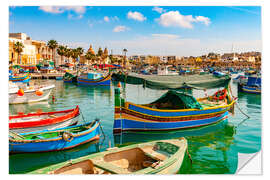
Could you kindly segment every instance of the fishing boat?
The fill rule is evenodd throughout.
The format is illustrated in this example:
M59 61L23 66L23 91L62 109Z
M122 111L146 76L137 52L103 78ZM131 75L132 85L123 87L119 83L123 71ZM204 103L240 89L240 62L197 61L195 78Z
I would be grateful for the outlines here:
M111 75L110 73L104 76L103 74L94 72L90 72L92 73L84 73L77 78L77 81L78 85L95 86L110 86L111 82Z
M131 75L126 81L131 83L135 81L138 85L141 80L144 86L155 89L165 89L171 87L175 87L175 89L171 89L157 100L148 104L137 104L130 102L126 102L122 95L121 90L117 89L115 91L115 111L113 132L116 134L125 131L158 131L182 129L198 127L213 124L223 120L227 119L229 110L233 111L234 104L237 99L232 97L229 86L230 78L228 75L220 76L217 77L209 74L210 75L192 75L181 78L180 76L168 78L159 78L159 81L151 79L141 79L137 76L134 80ZM206 96L202 98L196 99L191 95L177 90L177 86L182 87L202 88L204 89L208 88L227 87L210 96Z
M110 149L106 151L93 154L54 165L33 171L31 174L174 174L178 172L178 171L185 162L185 158L187 154L187 141L184 137L179 139L174 139L153 141L145 143L135 144L120 148L115 147Z
M25 73L27 74L23 74L15 75L13 74L9 76L9 80L13 82L19 82L28 83L30 81L31 77L29 73Z
M63 77L64 84L65 83L77 83L77 76L71 73L67 72L66 72Z
M100 125L99 120L94 120L93 122L62 128L57 129L53 130L46 130L16 134L18 133L9 132L9 149L10 153L27 153L40 152L57 151L72 148L91 141L99 139Z
M46 112L40 112L24 114L21 113L17 115L13 115L9 116L9 130L16 133L22 133L38 131L45 130L52 130L69 126L77 124L80 115L79 106L75 106L77 108L60 111Z
M9 104L14 104L29 103L42 101L48 99L51 92L54 87L55 89L55 85L54 84L50 85L32 86L26 86L24 85L20 86L15 83L9 82Z
M248 78L246 77L248 76L243 75L239 75L235 78L233 78L233 83L242 83L240 84L244 83L247 83Z
M253 76L249 76L247 82L248 83L238 83L238 90L242 92L256 94L261 94L261 77Z

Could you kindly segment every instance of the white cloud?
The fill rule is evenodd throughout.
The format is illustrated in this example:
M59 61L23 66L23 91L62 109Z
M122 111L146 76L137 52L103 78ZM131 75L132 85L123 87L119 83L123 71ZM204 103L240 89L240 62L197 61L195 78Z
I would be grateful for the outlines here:
M205 25L209 25L210 23L210 19L206 17L202 16L196 16L195 18L191 15L183 15L178 11L169 11L169 12L162 14L159 19L156 20L163 26L166 27L172 27L170 26L186 28L192 29L193 27L193 22L201 22L205 24Z
M208 17L200 16L196 16L195 18L195 22L201 22L205 24L207 27L210 23L210 19Z
M115 21L119 21L119 18L116 16L111 17L105 16L104 16L103 20L106 22Z
M165 55L188 56L199 56L204 54L208 54L209 52L226 53L231 52L231 48L232 42L234 45L235 52L257 51L261 51L262 45L261 40L256 40L238 41L234 42L224 39L210 39L206 41L194 38L181 38L180 36L172 34L152 34L149 36L145 36L135 37L132 39L126 40L110 41L110 40L106 42L106 46L110 49L113 48L114 53L121 53L123 48L124 47L128 49L130 55ZM168 36L170 38L164 38Z
M152 10L157 12L160 13L166 12L164 9L159 7L155 6Z
M40 6L39 9L43 11L48 13L52 13L57 14L62 13L66 11L73 11L78 14L84 14L86 10L87 9L83 6Z
M116 26L113 30L113 32L123 32L129 30L129 28L125 26Z
M83 18L83 15L81 14L78 15L68 14L68 19L79 19Z
M133 12L129 11L127 15L128 19L134 19L132 20L142 21L146 20L146 17L142 14L139 12L135 12L137 11Z
M110 20L108 16L105 16L104 19L105 22L109 22Z
M119 21L119 18L116 16L115 16L111 18L113 21Z
M171 34L152 34L152 37L159 38L173 39L181 37L179 35Z

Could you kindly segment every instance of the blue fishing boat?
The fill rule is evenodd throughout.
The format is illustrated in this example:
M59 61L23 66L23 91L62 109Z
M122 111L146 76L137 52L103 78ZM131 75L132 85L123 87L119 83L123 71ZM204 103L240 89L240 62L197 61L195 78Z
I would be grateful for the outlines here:
M261 77L253 76L249 76L248 79L247 83L238 83L238 90L242 92L250 93L255 94L261 94Z
M25 73L27 74L17 75L15 75L13 74L9 76L9 80L13 82L19 82L28 83L30 81L31 77L29 73Z
M233 78L233 83L246 83L248 79L248 77L244 75L238 75L237 77Z
M82 144L99 139L100 135L100 124L99 120L95 120L92 122L79 125L66 127L53 130L46 130L33 132L23 133L18 134L10 132L9 135L9 149L10 153L24 153L43 152L56 151L73 148Z
M104 75L100 73L93 72L91 73L87 73L80 75L77 79L77 81L78 85L95 86L110 86L111 82L111 74L109 73L108 75L104 76Z
M163 131L198 127L213 124L228 118L228 111L233 112L234 104L236 100L232 95L229 87L230 77L227 75L208 75L192 75L184 77L179 76L171 77L144 76L140 75L132 76L131 75L126 78L126 83L138 84L142 84L147 87L154 89L170 89L168 92L155 101L148 104L137 104L125 101L120 91L116 89L115 98L115 105L114 128L113 132L116 134L125 131ZM196 99L192 95L176 90L182 87L190 87L200 89L209 89L222 87L226 87L223 90L217 91L214 95ZM121 75L118 79L119 80L123 79Z

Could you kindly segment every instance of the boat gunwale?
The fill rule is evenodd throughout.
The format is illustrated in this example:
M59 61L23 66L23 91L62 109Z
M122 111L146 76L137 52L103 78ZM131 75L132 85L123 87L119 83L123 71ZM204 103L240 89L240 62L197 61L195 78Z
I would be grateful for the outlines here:
M38 143L47 142L58 141L64 138L62 136L58 136L56 137L45 139L37 139L33 140L21 139L13 139L9 138L9 143ZM79 125L72 126L58 129L54 130L47 130L32 132L24 133L20 133L20 135L40 134L44 133L53 132L61 132L65 130L66 129L70 129L76 127L74 126L79 127L91 124L91 121L90 123ZM100 125L100 122L95 122L95 124L93 126L86 130L76 133L71 133L75 139L76 136L77 137L83 136L88 134L92 132L97 129ZM9 144L12 145L18 145L16 144Z
M188 109L172 110L167 110L155 109L141 105L130 102L125 102L125 104L124 108L129 109L129 105L131 105L136 106L141 108L146 109L153 111L160 112L178 112L193 111L199 111L210 110L222 108L228 108L233 105L236 101L237 100L231 100L233 101L229 104L220 106L210 107L202 109ZM120 107L122 106L118 106L116 107Z
M105 151L97 153L92 154L78 158L69 160L64 162L52 165L51 166L35 170L29 173L30 174L53 174L54 171L63 167L77 163L87 160L91 160L95 166L102 169L106 171L108 171L114 174L117 174L117 172L110 169L105 168L99 165L98 164L96 159L100 157L104 157L105 155L130 149L137 148L139 148L146 145L153 145L158 142L164 142L169 143L175 145L174 143L167 142L170 141L177 142L179 148L174 154L162 161L162 165L155 169L151 167L149 167L133 172L127 173L130 174L140 174L143 172L147 173L145 174L150 174L157 173L161 171L169 165L166 164L170 163L170 165L169 166L176 162L177 160L178 155L182 153L186 154L188 146L187 141L184 137L181 138L175 139L159 140L148 142L137 144L132 144L124 147L113 149L109 151ZM183 164L184 157L182 158L182 162ZM183 151L184 148L184 153Z
M64 115L56 117L43 119L34 121L30 121L15 122L9 123L9 129L14 129L29 128L46 126L55 124L67 121L68 120L78 117L80 114L79 107L77 104L76 108L66 110L50 112L34 113L30 113L23 115L10 116L9 119L10 120L20 118L35 116L50 115L65 113Z

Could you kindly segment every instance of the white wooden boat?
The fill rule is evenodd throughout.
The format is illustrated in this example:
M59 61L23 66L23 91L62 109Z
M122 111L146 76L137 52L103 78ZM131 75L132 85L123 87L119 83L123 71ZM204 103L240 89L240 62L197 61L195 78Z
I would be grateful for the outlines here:
M10 82L9 85L9 104L14 104L29 103L41 101L46 100L48 99L51 92L55 85L51 85L35 86L30 86L20 87L14 83ZM18 92L21 88L23 90L23 94L19 95Z

